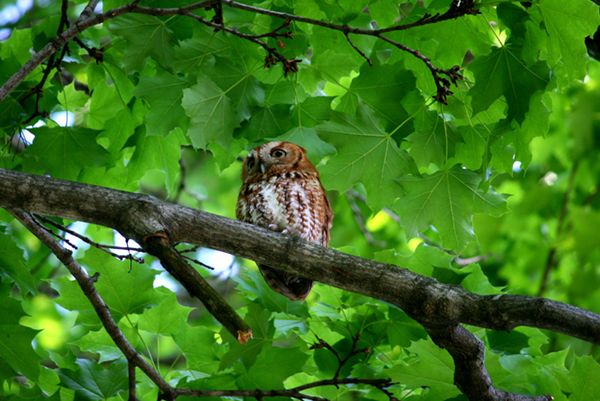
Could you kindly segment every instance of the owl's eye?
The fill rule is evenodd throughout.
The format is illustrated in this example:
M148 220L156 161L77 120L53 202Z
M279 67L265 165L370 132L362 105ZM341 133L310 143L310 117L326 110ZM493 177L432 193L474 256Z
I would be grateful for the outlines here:
M247 164L248 170L251 170L254 166L255 165L255 161L254 157L250 157Z
M284 150L280 149L276 149L271 152L271 154L272 156L278 158L282 158L286 156L287 154Z

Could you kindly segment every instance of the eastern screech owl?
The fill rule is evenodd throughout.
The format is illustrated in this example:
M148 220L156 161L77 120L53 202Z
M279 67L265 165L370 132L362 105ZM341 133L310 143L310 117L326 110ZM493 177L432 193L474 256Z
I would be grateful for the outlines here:
M236 207L236 216L240 220L287 234L297 235L306 240L327 247L330 239L330 229L332 225L333 214L325 190L321 184L317 170L307 157L303 148L290 142L269 142L252 150L244 161L241 174L243 184L240 191ZM264 265L258 264L259 269L265 280L273 290L293 300L305 300L313 285L314 281L275 270Z

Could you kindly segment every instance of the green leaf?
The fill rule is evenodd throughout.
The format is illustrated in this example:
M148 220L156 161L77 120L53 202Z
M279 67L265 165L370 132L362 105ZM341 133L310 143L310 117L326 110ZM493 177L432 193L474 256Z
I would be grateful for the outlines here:
M107 369L105 369L95 361L83 359L78 359L79 371L73 371L66 369L60 369L58 373L61 379L61 384L74 391L76 395L79 399L92 400L106 400L114 396L127 389L128 377L127 368L128 362L125 360L121 360L111 363Z
M235 139L230 146L226 149L220 145L215 142L213 142L208 146L208 150L212 153L215 160L218 166L220 171L222 172L232 164L236 161L241 152L246 148L248 144L248 140L244 138L239 139Z
M494 48L490 54L478 58L469 65L475 77L476 82L469 92L473 99L473 111L474 115L489 108L492 103L501 96L505 98L508 105L507 118L522 123L530 106L530 99L536 91L544 91L550 82L550 71L544 62L540 61L530 66L526 66L519 56L521 48L507 44L503 47Z
M129 262L117 260L113 257L95 248L91 248L86 251L85 256L80 260L81 264L100 274L95 286L117 320L122 316L132 313L140 313L145 309L158 304L161 297L153 288L153 282L157 271L149 269L146 265L138 265L131 267Z
M77 345L82 351L100 354L99 363L120 359L123 357L123 353L118 347L103 327L100 331L91 331L81 338L73 342L73 344ZM132 328L120 323L119 327L131 345L135 346L139 337L139 333ZM73 369L67 366L59 365L62 368Z
M246 138L251 142L259 142L267 138L271 138L276 137L289 130L292 126L292 122L289 114L290 106L286 104L275 104L266 106L254 112L249 122L239 130L239 134Z
M469 291L481 295L494 295L502 293L502 288L493 286L478 264L472 264L468 266L460 269L461 273L471 273L466 278L462 280L461 285L462 286Z
M559 60L563 62L565 74L574 79L582 79L586 72L585 63L581 61L587 53L584 38L594 34L600 24L600 17L597 6L591 2L576 0L541 0L534 5L541 18L544 27L549 36L548 49L548 63L553 68Z
M23 115L25 115L25 111L21 105L20 105L19 101L9 96L3 102L2 108L0 108L0 123L2 127L9 126L15 124L19 122ZM2 79L0 76L0 80Z
M460 132L463 142L456 143L456 149L455 158L466 168L473 171L479 169L482 165L484 153L486 149L487 141L490 134L489 128L482 124L478 125L473 125L458 127L458 131Z
M588 355L581 357L576 357L569 373L563 372L557 375L562 391L569 393L569 401L580 401L597 399L600 392L600 383L596 379L600 373L600 364Z
M378 325L386 327L390 345L393 347L398 345L404 348L410 347L411 343L421 340L426 339L427 335L423 327L414 320L410 318L402 311L394 307L390 307L389 312L388 322ZM382 327L381 332L387 332Z
M303 102L295 105L292 111L292 118L295 124L299 127L305 128L303 127L311 128L320 123L330 118L332 110L331 107L331 103L334 97L324 96L317 96L315 97L309 97Z
M313 46L313 57L310 64L319 71L322 75L326 76L335 82L339 82L342 77L350 76L351 72L358 69L365 61L348 42L344 34L338 31L330 30L322 27L314 26L311 42ZM364 40L363 38L356 38L355 46L360 46ZM362 51L367 54L369 50L361 46ZM367 41L372 43L372 39Z
M416 80L411 72L400 68L399 63L381 65L376 62L373 66L365 65L361 68L360 75L353 80L347 94L341 98L340 104L336 110L354 114L358 105L358 98L378 115L385 127L389 130L394 130L400 126L406 133L411 131L412 124L406 111L401 103L408 93L415 89ZM424 99L421 98L422 108L425 104Z
M454 384L454 364L452 358L448 352L438 347L430 341L422 340L410 346L407 350L417 356L416 361L407 365L403 364L398 364L391 368L384 371L393 381L401 383L408 389L417 389L423 387L429 387L428 400L446 400L461 394Z
M96 129L102 129L108 126L108 122L118 113L122 110L127 108L128 99L124 96L131 96L130 94L126 94L121 91L117 85L108 85L104 80L102 83L98 84L94 91L94 94L91 100L87 117L87 123L89 128Z
M220 145L225 148L229 146L233 140L233 131L238 123L237 119L231 117L235 114L231 101L227 94L222 90L209 78L205 76L198 77L198 83L190 88L184 90L184 94L182 104L186 113L191 119L188 134L194 147L205 149L210 142L215 141Z
M20 292L24 295L28 292L34 294L37 292L34 279L27 268L27 263L25 259L23 250L17 246L12 236L4 234L0 234L0 276L3 282L7 279L14 281L19 288Z
M57 291L60 295L55 302L59 305L68 310L78 312L77 318L77 322L89 325L100 326L100 321L90 302L84 294L77 282L74 280L69 280L65 275L51 282L52 288Z
M368 195L367 202L371 209L378 210L392 204L401 192L395 180L406 173L416 173L416 165L407 152L399 148L393 138L379 128L378 119L368 107L360 105L356 116L340 113L333 113L331 120L316 127L315 130L320 137L337 148L338 154L330 159L324 167L320 169L323 184L326 189L345 192L359 181L364 185Z
M191 39L184 40L179 42L179 46L175 48L175 54L176 60L173 65L177 71L186 72L194 72L199 70L204 66L211 62L217 55L222 57L228 55L231 51L231 44L225 38L221 32L216 32L210 27L199 24L194 27L194 33Z
M251 108L264 103L264 88L252 74L254 71L251 64L245 63L241 64L233 63L228 60L218 57L214 66L208 66L201 71L212 80L232 101L232 106L235 111L236 118L229 116L230 119L239 121L250 118L251 114Z
M238 380L241 389L262 389L266 388L279 389L284 389L283 383L291 376L295 373L301 372L304 364L309 356L301 351L297 348L283 348L272 346L263 349L246 375L242 375Z
M247 270L243 276L234 277L233 280L237 282L241 290L246 293L249 298L262 305L269 311L278 312L305 317L309 316L307 308L305 304L289 300L287 297L273 291L267 284L260 273Z
M435 268L449 268L454 258L453 256L435 247L422 245L421 243L410 258L406 268L415 273L433 277Z
M466 16L468 17L450 19L435 25L437 25L435 30L427 26L422 26L418 30L422 39L433 39L439 44L434 59L445 68L450 68L456 65L462 65L464 57L469 50L476 57L480 56L488 52L492 44L492 36L489 32L489 25L485 18L478 16Z
M263 350L264 346L270 347L273 334L275 330L271 316L271 312L258 304L253 302L249 304L247 313L244 317L244 321L253 329L253 337L249 340L247 344L241 344L235 339L225 330L221 330L221 336L228 341L230 345L230 349L222 358L219 368L220 371L229 367L238 360L242 362L247 370L254 364L259 353Z
M69 85L64 87L62 91L58 95L58 99L64 110L68 110L72 111L83 107L91 97L81 90L76 90L74 83Z
M145 310L138 322L138 328L155 334L174 334L178 333L180 325L186 322L189 314L193 308L181 306L177 301L175 293L167 297L156 307Z
M140 180L150 169L156 169L166 174L166 188L169 193L173 190L180 172L179 158L181 150L181 146L184 142L183 136L180 130L174 130L167 137L159 136L146 136L143 127L138 133L131 138L130 144L135 145L135 150L128 165L127 174L127 182L134 182Z
M412 134L407 138L411 145L410 153L419 167L426 168L432 163L436 164L440 168L446 167L448 160L454 153L456 144L459 139L456 129L452 124L445 121L435 113L429 112L425 112L421 114L419 121L415 124L418 128L418 131Z
M208 374L215 374L219 366L219 360L212 350L216 342L215 337L216 333L204 327L193 327L184 322L181 322L178 333L173 335L173 340L185 357L187 364L187 370L202 372Z
M373 20L377 22L379 28L384 28L393 24L394 24L395 20L400 17L399 7L395 1L391 0L379 0L369 5L369 11L373 19Z
M30 50L33 45L31 38L32 34L31 29L13 29L9 38L2 42L2 46L0 48L0 58L7 59L12 55L22 64L26 63L31 57Z
M31 380L36 381L40 372L39 365L41 359L34 350L32 342L38 331L18 325L22 317L26 316L20 302L15 299L10 297L13 285L0 284L0 315L3 319L0 323L0 362L0 378L12 378L16 375L15 372L19 372Z
M14 370L19 372L30 380L36 381L40 373L40 365L41 359L32 347L32 343L38 331L15 324L0 324L0 357L6 361Z
M181 104L183 96L183 90L188 87L188 81L184 79L170 74L161 68L157 68L157 74L151 77L142 77L139 82L133 93L137 98L146 100L150 106L150 111L146 115L144 120L146 124L148 135L153 135L166 136L174 129L179 127L186 131L188 124L188 119Z
M23 152L24 164L30 171L43 172L48 170L53 177L71 180L75 180L84 167L100 167L107 161L108 152L96 142L99 131L79 127L75 128L67 127L42 127L29 130L35 135L34 143Z
M114 116L106 121L105 128L98 137L98 141L110 152L114 155L118 154L124 146L129 138L134 134L135 128L142 124L142 115L147 111L141 100L134 103L133 110L131 110L127 107L119 110ZM109 144L105 144L107 140Z
M408 237L414 237L431 225L437 229L445 249L460 251L471 241L475 239L472 226L472 217L474 213L486 213L497 217L507 212L506 196L498 194L491 190L486 193L478 189L481 177L474 173L465 170L453 169L419 177L406 176L399 180L407 195L399 199L393 208L401 217L402 225Z
M122 61L127 71L140 71L144 68L147 57L151 57L164 66L169 64L175 56L174 46L177 42L175 37L165 22L154 16L139 14L128 14L115 18L109 22L109 29L113 34L126 39L128 45L123 55Z

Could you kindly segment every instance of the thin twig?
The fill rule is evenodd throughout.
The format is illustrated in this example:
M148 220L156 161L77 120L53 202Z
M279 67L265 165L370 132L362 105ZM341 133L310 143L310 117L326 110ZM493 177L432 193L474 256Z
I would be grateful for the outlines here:
M278 62L282 62L285 78L290 73L294 73L298 72L298 63L302 61L298 59L288 59L276 50L257 38L262 35L255 35L245 34L241 32L207 20L200 16L190 13L184 14L208 26L225 31L226 32L250 41L263 47L268 53L265 59L265 68L270 68Z
M120 260L131 260L141 264L145 263L144 259L130 254L122 255L111 252L107 249L115 249L140 252L144 249L100 244L84 236L57 223L52 220L40 215L34 216L39 220L52 225L57 228L65 232L78 238L84 242L107 253ZM78 248L66 239L66 238L58 237L75 249ZM50 230L47 230L54 235L58 236Z
M349 191L347 194L347 198L352 210L354 214L355 220L358 226L363 233L364 236L368 243L374 246L381 247L385 247L387 243L383 241L376 241L373 237L371 233L367 228L365 223L365 219L361 211L355 201L353 194Z
M575 186L575 180L579 166L579 160L576 160L572 167L567 188L563 200L557 225L556 234L557 239L562 234L564 227L564 222L568 213L569 205L571 198L571 196ZM539 297L543 295L547 287L551 271L555 268L558 263L556 259L557 247L555 244L550 250L547 257L544 271L537 295Z
M369 354L370 348L361 349L357 350L356 348L361 336L360 333L358 333L352 337L352 345L351 350L346 357L342 359L339 353L327 342L316 336L318 343L313 344L309 349L313 350L314 349L325 348L334 354L338 361L338 367L334 375L332 380L338 380L340 374L343 367L348 361L352 357L361 353Z
M382 208L381 210L385 213L394 221L399 224L401 223L401 219L400 216L391 210L387 208ZM354 189L350 189L347 193L364 203L368 202L366 197L355 190Z
M183 258L189 261L197 264L210 270L214 270L214 267L212 267L199 261L199 260L183 255L182 256Z
M366 59L370 66L373 66L373 64L369 57L356 46L350 38L348 32L345 32L345 36L350 45L364 58Z
M420 59L429 69L434 79L437 89L437 93L434 97L434 100L444 104L447 104L446 100L447 96L454 94L449 89L451 85L449 80L438 75L443 74L448 76L454 85L457 85L457 81L463 79L463 76L458 72L460 68L458 65L448 70L444 70L433 66L430 59L422 54L417 50L412 49L402 44L379 34L376 37L389 43L401 50L407 52Z
M80 33L92 26L128 13L135 13L159 16L182 15L198 19L191 11L212 6L217 3L259 14L280 18L286 21L296 21L340 31L346 34L353 34L374 36L384 40L402 50L408 52L422 60L432 72L438 91L435 97L437 101L444 102L447 95L452 93L448 90L449 82L437 74L446 74L453 82L462 78L457 69L443 70L433 67L428 58L423 56L418 52L381 35L389 32L409 29L418 26L435 23L467 15L474 15L478 13L472 0L453 1L449 11L442 15L429 16L413 23L405 25L399 25L382 29L363 29L326 22L281 12L263 9L229 0L206 0L183 7L177 8L156 8L142 7L138 5L139 0L134 1L128 4L91 17L98 0L92 0L84 10L77 21L66 31L56 37L13 75L0 89L0 102L27 76L48 57ZM260 45L278 60L284 64L284 73L296 72L299 60L291 59L286 59L273 49L257 39L257 35L245 35L219 24L205 20L201 22L227 32L244 38Z
M176 395L203 397L253 397L258 400L269 397L286 397L319 401L327 401L327 399L319 397L303 394L302 391L313 388L328 386L335 386L353 384L363 384L372 386L381 389L393 384L390 379L370 379L348 378L334 380L332 379L318 381L295 387L296 388L277 390L203 390L181 389L175 389ZM389 400L394 400L393 395ZM384 391L386 395L389 393Z
M465 267L473 263L479 263L484 261L493 256L493 253L489 253L468 258L464 258L456 254L454 251L445 249L424 235L419 233L419 237L428 245L433 246L450 255L454 256L453 262L454 262L462 267ZM365 236L370 243L369 236L372 237L366 228L361 222L362 215L358 216L357 212L361 213L353 199L354 198L366 203L366 197L352 189L346 192L355 216L357 223L365 235ZM382 211L388 215L392 220L399 224L401 223L400 217L394 212L384 207Z

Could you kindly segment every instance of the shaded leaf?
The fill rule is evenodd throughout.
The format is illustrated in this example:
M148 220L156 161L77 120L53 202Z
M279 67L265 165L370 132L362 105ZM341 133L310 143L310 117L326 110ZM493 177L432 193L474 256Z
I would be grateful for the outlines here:
M60 369L58 373L64 386L74 391L76 395L79 399L94 400L105 400L114 396L121 392L126 390L128 378L127 367L127 361L123 359L112 363L105 369L95 361L83 359L78 359L79 371L73 371L66 369Z
M95 141L100 131L84 128L59 127L51 128L46 126L29 130L36 136L33 143L23 154L25 167L31 171L49 171L53 177L71 180L75 180L84 167L100 167L107 161L108 152Z
M184 94L182 104L186 113L191 119L188 134L194 147L204 149L210 142L215 141L220 145L225 148L229 146L233 140L233 130L238 124L237 120L232 118L235 114L231 101L225 92L221 89L209 78L204 75L198 78L198 83L190 88L184 90Z
M406 176L399 180L406 193L392 208L401 216L403 227L409 237L414 237L431 225L436 228L440 236L443 248L460 251L471 241L475 239L472 227L472 217L474 213L486 213L495 216L499 216L507 212L506 196L497 194L491 190L486 193L478 189L481 177L474 173L465 170L453 169L419 177Z
M358 182L362 183L367 191L367 203L374 211L386 206L390 206L401 193L400 189L395 180L407 173L416 173L416 166L408 153L398 147L394 139L378 127L378 119L368 107L360 105L356 116L339 113L333 113L330 121L315 127L317 134L324 140L336 147L338 154L330 159L320 170L324 187L329 190L337 190L345 192Z

